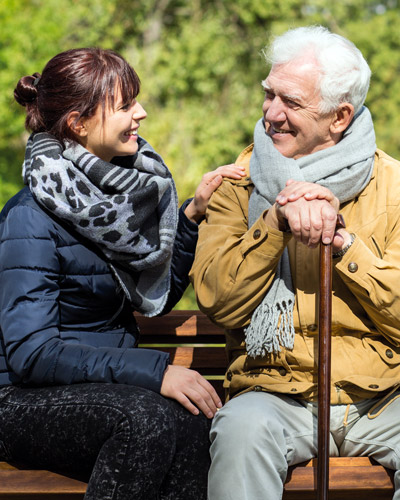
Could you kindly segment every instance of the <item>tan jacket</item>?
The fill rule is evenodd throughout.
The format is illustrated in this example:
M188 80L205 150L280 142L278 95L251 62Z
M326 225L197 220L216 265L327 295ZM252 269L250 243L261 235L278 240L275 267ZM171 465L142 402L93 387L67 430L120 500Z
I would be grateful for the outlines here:
M205 220L200 227L196 256L191 275L200 307L213 321L226 329L229 366L225 379L228 397L250 390L262 390L316 399L316 355L318 347L318 311L319 251L296 242L290 235L266 226L262 216L248 230L247 222L248 202L253 186L248 176L239 181L226 179L212 197ZM340 211L346 221L346 229L356 235L354 243L343 257L334 259L332 307L332 404L348 403L375 396L400 383L400 163L377 149L372 180L357 198L342 205ZM288 246L295 293L294 322L296 333L293 351L283 349L277 356L251 358L246 355L242 328L249 324L252 313L264 296L271 283L282 251ZM250 145L239 157L236 163L248 167L252 149Z

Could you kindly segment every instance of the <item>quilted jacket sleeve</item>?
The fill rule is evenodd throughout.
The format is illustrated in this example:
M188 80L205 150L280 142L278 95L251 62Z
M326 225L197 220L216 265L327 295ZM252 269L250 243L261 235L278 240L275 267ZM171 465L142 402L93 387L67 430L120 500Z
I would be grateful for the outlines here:
M191 199L187 199L179 210L179 218L177 232L174 249L171 266L171 290L166 305L161 314L166 314L172 309L181 298L186 289L189 284L189 272L193 263L198 235L198 225L187 218L184 211Z
M37 385L68 384L86 382L106 382L132 384L156 391L160 390L162 379L169 360L168 355L162 352L142 349L117 347L109 345L92 345L74 340L65 339L61 334L60 329L59 294L60 257L57 251L57 233L51 219L42 212L26 206L16 206L11 208L0 224L0 320L2 339L2 345L7 365L12 373L10 379Z

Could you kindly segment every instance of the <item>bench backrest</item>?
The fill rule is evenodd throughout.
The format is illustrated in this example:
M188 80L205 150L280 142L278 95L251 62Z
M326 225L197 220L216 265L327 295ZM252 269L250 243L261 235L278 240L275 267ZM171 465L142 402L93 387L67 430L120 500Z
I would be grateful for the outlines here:
M225 352L225 339L223 329L215 325L201 311L173 311L167 315L162 317L148 318L140 315L136 315L141 334L139 347L157 349L170 353L172 364L194 369L203 375L216 389L222 399L224 399L224 393L222 385L227 364L227 358Z

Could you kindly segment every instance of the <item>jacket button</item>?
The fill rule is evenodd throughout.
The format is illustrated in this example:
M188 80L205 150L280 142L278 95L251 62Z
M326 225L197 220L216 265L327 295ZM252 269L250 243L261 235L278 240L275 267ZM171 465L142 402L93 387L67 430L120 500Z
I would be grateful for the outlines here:
M378 389L379 387L379 385L375 384L370 384L368 387L372 389Z
M232 373L233 372L229 371L227 373L227 380L230 381L232 380Z
M256 229L253 233L253 238L255 239L259 239L261 235L261 231L258 229Z
M317 328L317 324L311 324L309 325L308 325L307 329L309 330L307 331L314 332L316 331L318 327Z
M280 367L278 371L279 371L279 373L281 376L285 376L287 373L286 369L282 367Z
M394 355L393 356L393 351L389 349L387 349L385 353L388 358L391 359L392 359Z
M353 273L357 272L358 268L358 266L355 262L351 262L350 264L349 262L348 268L349 272Z

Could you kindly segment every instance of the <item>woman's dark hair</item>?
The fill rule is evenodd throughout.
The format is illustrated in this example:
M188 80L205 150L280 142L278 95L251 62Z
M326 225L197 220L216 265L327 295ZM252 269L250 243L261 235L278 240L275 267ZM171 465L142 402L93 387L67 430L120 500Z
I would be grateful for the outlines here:
M49 132L62 142L64 139L77 140L67 123L67 118L70 112L76 111L80 114L76 121L80 118L90 118L95 112L100 103L103 108L103 117L106 104L114 106L115 91L119 87L123 104L130 104L140 91L140 80L133 68L117 52L96 48L82 48L65 51L55 56L49 61L43 70L42 75L38 73L21 78L14 91L14 97L17 102L26 108L26 118L25 125L27 129L33 132Z

